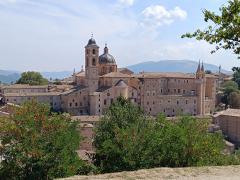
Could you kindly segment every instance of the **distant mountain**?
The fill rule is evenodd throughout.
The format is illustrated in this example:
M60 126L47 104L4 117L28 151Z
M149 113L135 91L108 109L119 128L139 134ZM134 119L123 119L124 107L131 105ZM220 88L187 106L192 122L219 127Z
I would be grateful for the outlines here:
M0 74L0 79L1 83L10 84L10 83L14 83L20 78L20 74L16 73L12 73L14 74L10 74L4 75Z
M50 78L55 79L63 79L72 75L74 73L71 71L62 71L58 72L40 72L45 78L50 79Z
M5 75L5 76L13 74L20 74L21 72L20 71L10 70L0 70L0 75Z
M176 72L191 73L195 73L198 65L198 62L189 60L164 60L160 61L150 61L137 64L128 66L127 68L128 68L134 72L137 73L144 71L149 72ZM204 66L205 70L209 70L213 72L217 72L219 71L219 67L215 65L211 64L204 63ZM223 69L221 70L223 73L230 74L231 74L231 71L229 71Z
M3 83L9 84L13 82L14 83L20 78L21 74L21 72L20 71L8 70L10 71L6 70L0 70L0 81ZM72 75L72 71L61 71L59 72L40 72L45 78L50 79L50 78L55 79L63 79Z
M197 68L198 62L189 60L164 60L160 61L150 61L137 64L126 67L128 68L133 71L133 72L138 73L142 71L151 72L178 72L191 73L195 73ZM12 70L8 71L9 70L0 70L0 80L2 83L6 83L8 84L12 82L14 83L15 82L19 79L21 72ZM59 72L40 72L45 78L50 79L50 78L55 79L63 79L72 75L72 71L61 71ZM205 70L210 70L213 72L218 72L218 66L210 64L204 63ZM231 74L231 71L223 70L222 68L222 72L227 74Z

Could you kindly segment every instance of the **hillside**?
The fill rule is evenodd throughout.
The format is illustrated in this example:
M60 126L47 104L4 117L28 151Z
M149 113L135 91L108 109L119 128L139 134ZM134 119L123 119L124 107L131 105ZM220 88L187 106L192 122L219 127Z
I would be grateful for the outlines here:
M151 72L176 72L191 73L195 73L198 65L198 62L189 60L164 60L160 61L150 61L137 64L126 67L128 68L136 73L138 73L142 71ZM205 70L210 70L213 72L217 72L219 71L219 67L215 65L211 64L204 63ZM228 74L232 72L222 69L222 72Z
M143 170L116 173L87 176L76 176L68 178L64 178L64 179L69 180L86 180L84 179L91 180L102 179L115 180L130 179L128 180L141 179L147 179L145 180L154 179L163 180L167 179L182 180L188 180L192 179L197 180L207 180L205 179L212 180L239 180L240 174L240 166L217 166L215 167L200 167L178 168L158 168Z

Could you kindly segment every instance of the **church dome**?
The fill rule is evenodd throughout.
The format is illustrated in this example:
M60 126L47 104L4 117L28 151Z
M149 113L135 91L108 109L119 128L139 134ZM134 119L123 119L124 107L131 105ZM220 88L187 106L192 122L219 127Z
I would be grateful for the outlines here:
M108 50L107 45L104 49L104 54L100 55L99 58L99 64L116 64L114 57L112 55L108 53Z
M91 40L90 38L87 45L96 45L96 43L95 39L91 38Z

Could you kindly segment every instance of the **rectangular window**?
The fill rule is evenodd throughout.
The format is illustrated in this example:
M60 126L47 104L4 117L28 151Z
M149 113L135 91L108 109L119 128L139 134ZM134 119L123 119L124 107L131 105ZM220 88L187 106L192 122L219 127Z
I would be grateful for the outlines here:
M107 103L106 98L104 101L104 105L108 104Z

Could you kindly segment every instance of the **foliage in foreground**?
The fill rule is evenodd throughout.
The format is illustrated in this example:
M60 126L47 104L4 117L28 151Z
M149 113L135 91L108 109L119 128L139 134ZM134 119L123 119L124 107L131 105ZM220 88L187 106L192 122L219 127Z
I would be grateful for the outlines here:
M63 177L75 175L80 169L82 173L81 167L86 167L83 161L80 160L76 152L79 147L80 140L80 136L77 130L77 123L71 121L71 119L61 114L52 114L48 106L43 104L39 104L33 101L23 105L22 107L16 109L15 113L11 117L0 119L0 138L2 145L0 151L1 155L4 159L1 164L0 171L0 177L4 179L51 179L57 177Z
M43 77L39 72L29 71L28 72L24 72L22 73L20 79L15 83L20 84L38 85L46 85L48 84L48 80L44 78Z
M168 120L162 115L155 119L146 118L141 110L123 98L120 98L112 104L100 123L96 131L95 141L96 153L95 165L100 168L101 172L112 172L128 170L135 170L143 168L164 167L183 167L192 166L215 165L223 165L231 163L239 163L238 156L233 156L223 155L222 151L224 147L224 143L222 135L218 133L208 133L207 131L209 123L207 120L200 120L193 117L185 116L181 117L178 121L174 122Z
M209 26L203 30L198 29L193 33L187 33L181 37L193 38L195 38L198 40L204 40L209 43L212 44L216 44L216 48L211 52L213 53L218 50L221 49L228 49L233 50L233 51L240 59L240 14L240 1L238 0L228 0L226 5L223 5L223 6L219 8L220 12L221 13L217 14L208 10L203 10L204 18L205 22L209 22Z

